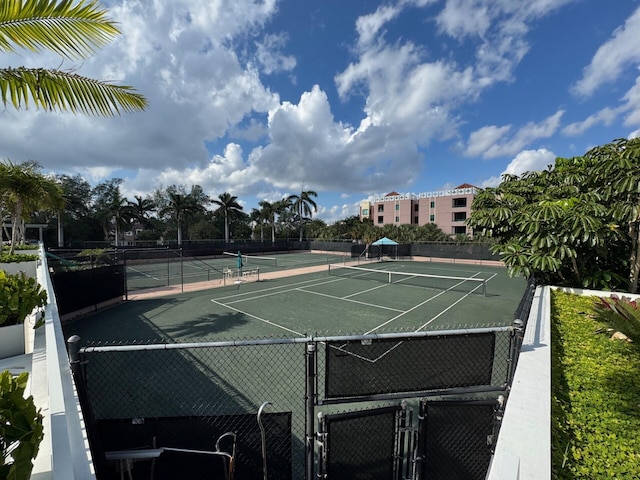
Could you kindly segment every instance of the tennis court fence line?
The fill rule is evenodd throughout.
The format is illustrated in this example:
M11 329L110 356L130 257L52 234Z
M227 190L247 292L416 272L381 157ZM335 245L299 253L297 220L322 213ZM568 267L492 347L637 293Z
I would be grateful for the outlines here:
M270 478L310 480L317 478L353 478L355 471L371 471L374 478L401 480L409 479L446 478L435 473L463 467L465 478L482 480L486 474L500 424L500 419L522 337L522 330L519 326L361 335L345 335L235 340L213 342L79 346L79 338L69 345L72 368L89 428L89 437L98 472L113 475L115 466L104 452L121 452L150 445L175 449L212 449L211 440L232 431L237 439L236 478L262 479L263 453L268 461ZM256 425L256 413L263 406L267 441ZM145 468L144 462L131 464L135 475ZM469 428L480 429L472 435L464 434ZM429 419L419 412L435 412ZM438 438L456 439L442 443Z

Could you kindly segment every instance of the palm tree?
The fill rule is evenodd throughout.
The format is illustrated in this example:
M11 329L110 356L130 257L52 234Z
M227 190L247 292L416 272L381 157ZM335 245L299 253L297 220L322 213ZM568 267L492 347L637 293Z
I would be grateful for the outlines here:
M263 218L263 214L261 210L253 208L250 213L249 217L251 222L256 226L254 227L260 226L260 241L264 243L264 225L265 219Z
M145 227L148 222L148 213L154 211L156 207L154 201L150 198L143 198L137 195L134 195L135 202L128 202L131 208L132 214L132 219L133 219L139 222ZM134 226L134 244L135 246L136 235Z
M121 234L121 229L129 226L131 219L134 218L135 212L131 204L126 198L121 196L119 190L112 200L112 202L109 208L111 214L115 225L115 248L119 247L119 245Z
M272 243L275 243L275 217L276 213L275 208L273 204L265 200L259 202L260 210L262 218L271 226L271 235Z
M297 216L298 214L299 226L299 240L303 241L303 227L306 220L310 220L313 212L317 212L317 205L311 197L317 197L317 193L314 191L308 190L310 191L302 191L300 195L289 195L287 198L287 202L291 202L291 207Z
M229 219L235 218L244 209L237 201L237 196L234 196L227 192L224 192L218 196L219 197L211 202L219 206L214 212L214 214L223 214L225 223L225 243L229 244Z
M6 209L10 213L12 226L10 254L13 254L16 245L24 240L24 221L26 216L39 210L46 209L54 210L62 208L63 202L62 191L54 180L40 173L38 164L33 162L27 162L20 164L14 164L10 162L0 163L0 212Z
M0 50L13 53L17 49L26 49L35 52L45 49L52 51L67 59L84 59L94 54L96 49L106 45L120 33L114 22L107 18L107 10L93 0L81 0L77 3L65 0L3 0L0 4ZM146 98L129 86L116 85L81 76L72 72L43 68L29 68L21 66L0 68L0 92L2 103L6 106L9 102L17 109L28 107L30 101L38 107L48 111L67 111L99 116L112 116L125 112L143 111L147 104Z
M175 191L168 191L168 202L167 206L161 209L159 213L160 216L170 215L176 223L177 227L177 240L178 246L182 246L182 225L186 218L197 212L200 208L193 196Z

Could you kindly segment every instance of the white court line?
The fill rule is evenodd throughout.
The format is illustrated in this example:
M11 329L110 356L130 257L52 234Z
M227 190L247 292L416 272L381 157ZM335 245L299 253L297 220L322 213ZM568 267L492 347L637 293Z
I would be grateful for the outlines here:
M332 346L332 348L336 348L344 353L371 363L375 363L398 347L398 346L404 342L398 342L393 346L374 359L370 359L346 350L342 347ZM390 323L401 317L405 314L427 303L445 293L458 285L454 285L454 286L449 289L438 294L415 306L403 313L387 321L373 329L364 334L369 334ZM459 303L481 287L481 285L477 285L471 292L467 293L462 297L432 318L432 319L417 329L416 332L420 331L439 317ZM495 272L491 277L485 280L486 283L497 275ZM483 272L478 272L473 276L478 275Z
M306 290L302 287L298 286L291 288L286 288L297 284L292 284L269 288L268 290L278 290L261 295L254 295L247 298L243 298L229 302L229 304L252 300L289 292L294 291L301 291L310 294L327 297L373 307L398 312L403 312L403 310L349 299L345 297L340 297ZM318 279L311 280L298 283L302 284L307 284L306 287L314 287L339 281L344 281L346 278L333 278L329 280L318 281ZM236 297L236 295L231 296L221 297L219 300ZM254 292L247 292L239 295L250 295ZM315 281L318 283L308 284Z
M309 294L327 297L329 298L346 301L367 306L398 312L404 312L404 310L379 305L350 299L347 297L341 297L322 293L318 292L308 291L301 287L294 289L296 290L304 292Z
M308 284L312 282L318 281L318 279L310 279L312 280L307 280L290 284L274 286L275 287L266 288L259 291L263 292L282 289L297 285ZM231 298L245 297L249 296L251 297L246 300L250 300L255 297L255 292L251 291L247 292L243 292L218 298L218 300L223 300ZM299 287L294 287L292 290ZM241 299L237 301L243 301Z
M262 322L281 329L299 336L302 337L306 336L303 333L295 331L278 324L241 310L230 306L230 305L222 303L212 299L212 302L221 306L255 319Z
M160 279L154 276L148 274L140 270L136 269L132 267L126 267L130 270L148 278L159 281Z
M416 330L416 333L420 331L456 305L478 289L480 285L475 288L470 292L465 295L435 316ZM491 277L485 280L485 283L489 281L497 275L495 272Z
M247 292L240 294L232 295L224 297L221 297L217 300L223 300L231 298L235 298L241 296L251 296L247 298L241 298L228 303L235 303L244 301L248 301L288 292L297 290L300 288L296 285L308 284L311 282L318 281L318 279L314 279L297 283L273 287L260 291L278 290L262 295L255 295L256 292ZM322 281L315 284L313 286L336 282L345 279L335 279Z

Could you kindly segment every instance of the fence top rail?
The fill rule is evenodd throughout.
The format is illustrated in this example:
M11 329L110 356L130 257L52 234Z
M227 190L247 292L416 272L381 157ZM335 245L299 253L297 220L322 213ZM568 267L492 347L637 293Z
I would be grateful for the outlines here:
M349 341L397 340L429 337L478 334L512 332L515 328L511 326L504 326L500 327L491 327L448 330L440 330L378 334L325 336L313 336L294 338L262 339L201 342L137 344L130 344L95 346L82 347L81 353L152 350L169 350L203 348L216 348L267 345L301 344L314 343L325 343Z

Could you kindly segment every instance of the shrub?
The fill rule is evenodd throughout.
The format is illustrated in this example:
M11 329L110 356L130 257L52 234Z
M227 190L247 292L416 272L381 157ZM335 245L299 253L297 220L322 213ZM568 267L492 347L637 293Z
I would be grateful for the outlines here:
M23 323L27 316L37 307L45 307L47 300L47 294L37 282L34 278L28 277L23 271L16 274L8 274L4 271L0 269L0 327L14 325Z
M624 296L611 295L609 298L601 298L596 304L596 309L599 319L625 334L636 342L640 342L640 310L636 301Z
M636 380L640 374L640 346L635 343L613 341L607 336L596 334L608 325L599 322L595 304L599 301L589 297L580 297L561 292L554 292L552 298L552 321L555 337L552 343L552 415L552 457L554 478L569 479L624 478L640 478L640 437L637 433L640 429L640 384Z
M1 371L0 376L0 479L26 480L30 478L33 466L32 461L37 455L43 436L43 418L40 411L36 409L32 396L25 398L24 394L28 378L28 373L24 372L15 377L8 371Z
M38 260L38 254L14 254L10 255L7 253L3 253L5 254L0 254L0 263L9 263L26 262Z

